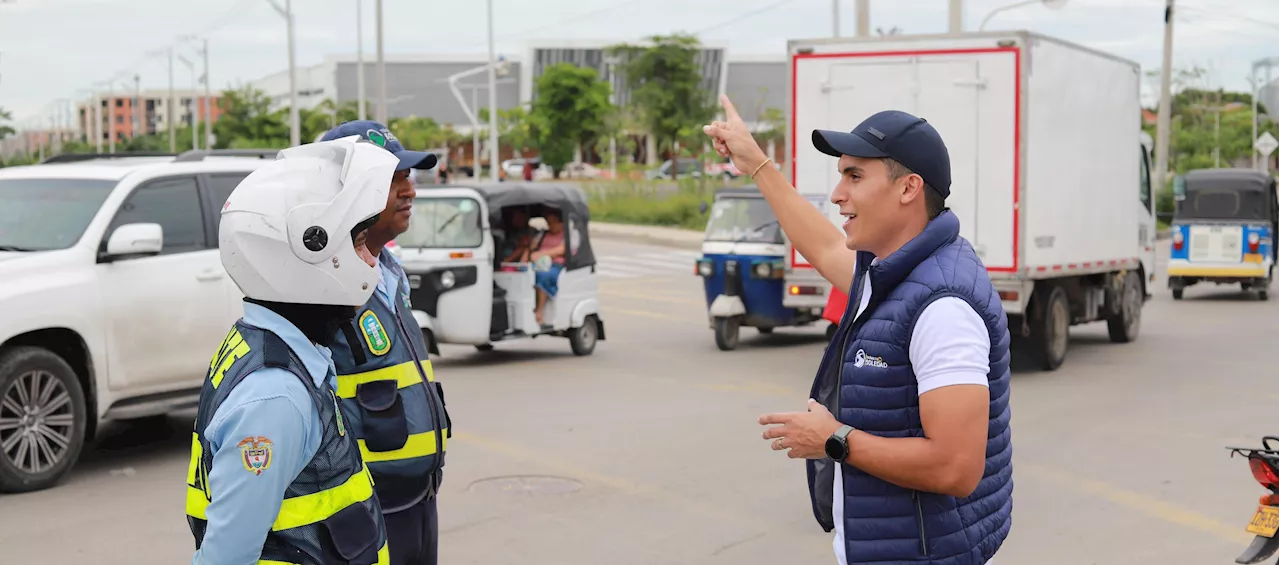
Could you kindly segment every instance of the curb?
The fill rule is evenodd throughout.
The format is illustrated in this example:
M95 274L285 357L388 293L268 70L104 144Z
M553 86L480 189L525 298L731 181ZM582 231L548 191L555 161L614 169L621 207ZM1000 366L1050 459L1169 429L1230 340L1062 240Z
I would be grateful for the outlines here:
M624 241L645 244L696 250L701 250L704 234L700 231L660 226L651 226L607 223L603 222L589 222L590 237L594 238Z

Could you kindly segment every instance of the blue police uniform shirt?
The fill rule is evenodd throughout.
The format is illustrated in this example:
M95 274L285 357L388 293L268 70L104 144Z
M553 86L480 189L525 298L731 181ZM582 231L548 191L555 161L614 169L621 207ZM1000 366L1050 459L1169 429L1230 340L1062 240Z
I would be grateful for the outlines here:
M212 417L204 433L215 453L208 480L213 499L207 509L208 527L202 546L193 556L192 564L249 565L257 564L265 539L276 519L287 488L318 451L321 440L321 425L309 391L295 375L282 368L264 367L246 376L231 392ZM336 374L329 349L313 343L295 326L277 313L259 305L244 302L244 323L277 334L300 359L317 387L336 387ZM263 436L274 442L270 465L260 475L247 471L241 460L238 441L251 436Z
M382 261L378 262L380 270L380 279L376 289L378 294L383 300L385 304L394 310L395 306L394 300L402 280L407 287L407 279L403 272L402 264L398 257L385 248L379 253L379 259L384 254L401 270L398 273L392 270Z

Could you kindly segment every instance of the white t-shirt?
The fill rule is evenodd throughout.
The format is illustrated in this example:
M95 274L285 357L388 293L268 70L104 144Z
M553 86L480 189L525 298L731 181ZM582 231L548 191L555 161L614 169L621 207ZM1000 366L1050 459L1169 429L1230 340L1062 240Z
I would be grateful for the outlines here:
M941 387L963 384L977 384L988 386L990 338L984 321L968 303L958 297L944 297L933 302L924 309L917 320L909 346L909 357L917 379L919 395ZM833 545L839 565L847 565L843 529L843 463L836 463L841 476L835 476L833 492L833 514L835 529ZM871 297L870 276L864 276L860 302L855 314L855 319L866 309ZM985 565L994 565L992 560Z

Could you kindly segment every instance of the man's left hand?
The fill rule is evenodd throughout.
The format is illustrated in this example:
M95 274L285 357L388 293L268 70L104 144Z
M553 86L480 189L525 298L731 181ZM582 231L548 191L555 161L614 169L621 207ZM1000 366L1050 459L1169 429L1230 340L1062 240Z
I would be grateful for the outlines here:
M840 428L841 424L824 406L813 399L809 399L807 412L790 412L767 414L759 419L760 425L781 424L767 429L763 432L763 439L773 439L771 446L773 450L789 450L787 454L789 458L821 459L826 457L825 446L826 440Z

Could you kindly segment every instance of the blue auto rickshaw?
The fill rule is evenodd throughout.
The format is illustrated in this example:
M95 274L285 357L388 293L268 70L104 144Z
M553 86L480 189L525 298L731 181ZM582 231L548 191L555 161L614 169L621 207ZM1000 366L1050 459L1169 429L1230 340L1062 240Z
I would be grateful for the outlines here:
M1183 288L1202 282L1220 284L1240 284L1244 291L1255 290L1260 300L1266 300L1274 275L1277 249L1274 241L1278 228L1277 181L1268 174L1252 169L1202 169L1174 178L1175 209L1171 229L1171 253L1167 270L1169 287L1175 300L1183 299Z
M739 340L739 331L742 326L755 327L761 334L769 334L777 327L809 325L821 318L821 309L796 309L782 306L785 287L784 279L788 246L777 219L768 203L755 187L719 189L715 194L702 248L702 257L696 262L697 274L703 278L709 316L717 347L725 351L735 349ZM701 211L708 212L705 202Z

